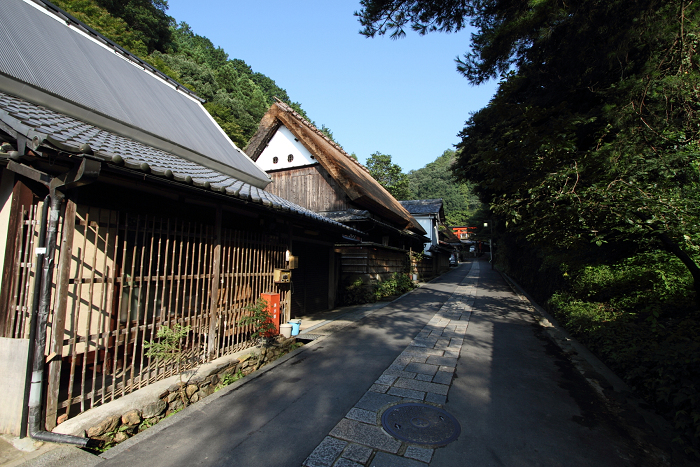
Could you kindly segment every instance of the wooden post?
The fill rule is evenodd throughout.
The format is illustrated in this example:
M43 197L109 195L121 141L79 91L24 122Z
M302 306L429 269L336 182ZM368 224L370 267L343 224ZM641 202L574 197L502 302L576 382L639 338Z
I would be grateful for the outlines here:
M219 204L216 209L215 234L213 254L213 261L210 288L211 286L210 307L210 312L207 354L209 360L212 360L215 356L216 351L217 331L218 303L218 295L220 278L221 262L221 246L222 224L222 208Z
M291 318L292 289L291 283L290 285L286 286L285 308L284 323L288 322ZM289 226L288 245L287 247L290 255L293 255L293 249L292 251L293 241L293 226L290 221ZM290 269L292 276L292 282L294 279L294 271ZM289 264L286 265L289 267Z
M67 294L70 276L70 267L72 259L72 248L75 229L76 205L72 200L68 199L65 207L58 267L58 275L56 284L56 301L57 305L54 311L52 323L53 332L48 354L53 358L48 363L48 385L46 401L46 427L50 432L56 425L58 400L62 363L63 341L64 337L67 302Z

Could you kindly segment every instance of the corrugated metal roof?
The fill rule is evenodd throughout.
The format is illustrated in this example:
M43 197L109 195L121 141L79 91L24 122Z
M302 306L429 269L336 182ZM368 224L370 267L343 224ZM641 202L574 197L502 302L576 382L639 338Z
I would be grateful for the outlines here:
M89 144L94 153L94 157L105 162L148 173L185 184L199 187L264 206L271 209L284 211L330 225L343 230L363 235L364 233L318 214L235 178L163 151L98 128L92 125L13 96L0 92L0 120L13 130L26 137L36 145L56 148L67 152L78 153L80 145Z
M233 144L196 98L134 59L127 53L104 38L89 31L78 22L65 16L61 17L51 8L40 2L34 3L27 0L1 0L0 5L0 90L29 100L93 125L237 178L262 189L271 181L266 173Z

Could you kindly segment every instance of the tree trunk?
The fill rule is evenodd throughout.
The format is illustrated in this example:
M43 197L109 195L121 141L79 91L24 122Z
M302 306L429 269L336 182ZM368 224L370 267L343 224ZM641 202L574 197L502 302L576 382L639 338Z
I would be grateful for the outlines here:
M658 236L668 250L678 257L691 273L694 281L695 299L696 306L700 311L700 268L690 256L680 248L680 246L665 234L661 233Z

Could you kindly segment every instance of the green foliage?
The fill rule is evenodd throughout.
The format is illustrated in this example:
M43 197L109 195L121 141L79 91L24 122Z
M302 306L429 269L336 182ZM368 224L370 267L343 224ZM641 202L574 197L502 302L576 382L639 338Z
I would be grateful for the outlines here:
M181 345L182 339L187 335L190 330L190 326L183 326L176 322L172 327L162 326L158 329L157 336L157 340L145 342L144 347L147 349L146 356L166 363L174 361L177 365L179 370L180 365L184 358L184 354Z
M482 208L482 204L474 192L471 183L458 181L451 170L455 160L456 153L452 150L446 150L441 156L421 169L408 172L409 188L415 199L443 199L446 220L448 225L472 225L472 219Z
M231 384L232 384L241 379L245 376L240 368L235 374L227 374L223 377L218 385L217 384L216 391L217 391Z
M392 156L376 152L367 158L366 165L373 178L398 200L409 200L414 198L409 186L408 176L402 172L401 167L396 164L392 163Z
M259 297L256 302L245 307L246 315L241 317L238 324L245 326L252 325L251 338L256 341L265 337L268 337L274 333L276 329L269 311L267 301Z
M182 379L182 370L181 365L185 359L185 354L182 345L182 340L186 337L190 330L190 326L183 326L176 322L172 327L162 326L158 329L156 341L145 342L144 347L147 350L145 355L150 358L154 358L165 363L174 362L176 366L176 370L179 376L180 382L180 394L183 406L187 406L187 399L185 393L185 386Z
M94 29L98 32L126 49L135 55L142 57L146 56L149 51L141 36L132 30L126 21L118 17L111 15L108 10L98 5L97 0L54 0L54 4L69 13L77 19Z
M381 282L376 286L374 294L377 300L384 298L402 294L414 289L415 285L409 276L404 273L394 273L390 279Z
M692 279L678 259L668 254L646 252L610 264L588 265L578 268L563 267L565 276L570 285L569 291L554 294L548 302L549 309L565 327L597 354L654 407L673 421L678 431L676 441L683 443L689 452L700 452L700 400L697 396L700 385L700 322L688 297L692 284Z
M342 303L345 305L351 305L375 302L377 299L374 292L374 287L370 285L365 285L361 278L357 278L350 286L345 287L342 296Z
M404 273L394 273L389 279L375 283L365 284L361 278L356 279L351 285L346 287L342 296L342 303L345 305L372 303L387 297L402 294L414 289L415 285L408 274Z
M166 0L97 0L98 4L114 16L123 20L128 24L134 34L146 45L149 53L157 50L163 52L170 43L170 25L174 20L166 14L168 6Z

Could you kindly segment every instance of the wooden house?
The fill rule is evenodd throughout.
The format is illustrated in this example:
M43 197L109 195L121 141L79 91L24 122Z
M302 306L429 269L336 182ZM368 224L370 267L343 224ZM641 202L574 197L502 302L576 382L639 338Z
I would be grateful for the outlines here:
M286 104L278 101L270 107L245 151L271 177L272 182L265 190L329 218L367 233L363 238L347 236L344 241L335 243L336 260L329 263L329 268L339 270L339 287L343 288L360 277L366 282L383 280L397 272L405 272L408 266L407 253L422 250L426 232L407 210L371 176L366 168ZM316 273L317 265L305 265L300 261L300 271L295 273L297 278ZM305 249L313 250L316 240L309 236L294 240ZM318 310L332 305L319 303ZM315 309L307 307L307 312Z
M45 397L46 428L52 430L59 417L65 419L172 375L175 369L147 356L143 349L162 326L190 326L184 343L190 368L252 345L251 328L238 321L261 293L280 293L282 317L290 318L292 290L289 284L275 279L275 269L288 269L296 256L302 264L333 257L332 244L360 232L264 190L271 178L230 141L204 108L199 97L49 3L26 0L3 0L0 5L0 106L0 364L3 380L16 383L2 407L13 412L0 411L0 430L17 434L29 351L34 332L45 335L45 344L37 337L38 355L46 355ZM313 249L294 248L294 238L320 239ZM303 285L296 283L294 293L303 293Z
M432 277L449 269L450 257L456 257L456 251L453 244L455 240L454 234L445 227L445 217L442 199L426 199L422 200L414 200L400 201L403 207L410 212L427 233L428 240L424 245L423 250L425 257L418 266L419 276L424 277Z

